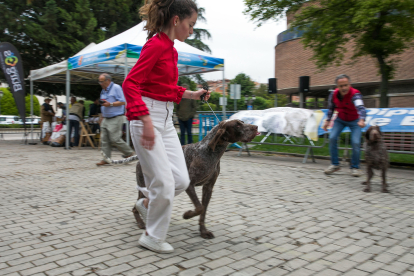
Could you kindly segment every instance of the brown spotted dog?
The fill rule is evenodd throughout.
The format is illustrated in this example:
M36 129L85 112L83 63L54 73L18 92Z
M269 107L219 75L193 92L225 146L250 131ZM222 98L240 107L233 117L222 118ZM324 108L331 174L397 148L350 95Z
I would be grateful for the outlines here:
M387 188L386 177L386 172L389 166L389 160L388 153L386 147L382 138L382 133L379 126L372 126L368 128L365 134L366 142L365 158L367 169L367 181L361 183L367 186L363 191L366 192L371 192L371 178L374 176L373 169L381 170L382 174L382 192L386 193L389 192Z
M185 145L183 149L190 178L190 184L186 191L195 207L195 210L190 210L184 213L184 219L188 219L200 215L199 226L201 237L208 239L214 238L214 234L207 230L205 226L205 218L207 209L212 193L213 189L220 172L220 160L226 149L229 144L237 142L250 142L257 134L257 126L246 124L239 120L228 120L221 122L210 131L202 140L197 143ZM138 161L136 173L139 187L146 187L140 164ZM139 227L144 230L145 224L134 206L133 211ZM203 186L202 199L201 203L198 198L195 190L195 186ZM140 191L138 199L145 197Z

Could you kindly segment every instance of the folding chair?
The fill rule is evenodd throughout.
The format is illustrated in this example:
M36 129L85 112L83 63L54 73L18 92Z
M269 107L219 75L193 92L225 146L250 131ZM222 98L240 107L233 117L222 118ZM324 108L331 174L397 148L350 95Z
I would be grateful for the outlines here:
M96 134L89 133L86 127L85 126L86 122L85 125L81 120L80 122L80 127L81 127L79 143L78 147L80 148L82 146L83 142L83 140L86 145L89 141L89 145L90 144L92 148L95 148L95 146L91 138L92 136L93 138ZM89 128L90 131L89 125L86 126Z

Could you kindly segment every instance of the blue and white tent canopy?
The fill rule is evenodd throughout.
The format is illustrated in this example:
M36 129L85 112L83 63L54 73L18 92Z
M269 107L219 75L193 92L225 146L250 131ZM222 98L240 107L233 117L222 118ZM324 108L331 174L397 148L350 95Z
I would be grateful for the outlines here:
M75 56L67 59L67 67L71 72L71 83L96 83L97 75L104 73L109 73L116 79L121 82L124 80L125 68L129 71L135 64L140 55L142 47L146 42L147 32L143 29L145 22L141 23L130 29L118 35L91 47L88 47ZM186 75L211 72L224 70L224 59L214 57L185 43L176 40L174 45L178 53L178 67L180 75ZM46 68L31 71L31 76L33 81L54 82L65 82L65 78L66 68L60 67L62 71L50 70Z

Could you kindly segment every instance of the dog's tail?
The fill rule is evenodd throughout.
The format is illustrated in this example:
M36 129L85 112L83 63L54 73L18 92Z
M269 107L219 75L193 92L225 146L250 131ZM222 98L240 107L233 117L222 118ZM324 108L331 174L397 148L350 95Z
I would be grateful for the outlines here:
M138 156L136 155L123 159L119 160L113 160L106 156L106 155L102 150L101 152L103 158L107 163L117 165L121 165L126 164L133 161L138 160Z

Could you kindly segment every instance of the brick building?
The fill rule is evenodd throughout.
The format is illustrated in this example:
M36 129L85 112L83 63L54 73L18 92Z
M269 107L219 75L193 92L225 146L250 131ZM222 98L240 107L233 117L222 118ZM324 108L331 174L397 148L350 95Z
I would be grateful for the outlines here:
M334 81L336 76L340 74L346 74L350 76L353 87L357 88L364 96L364 102L367 107L379 107L379 97L380 77L375 59L368 57L362 57L356 60L351 60L353 44L349 43L346 47L349 51L345 55L344 59L340 66L332 66L321 72L317 68L314 62L310 60L313 54L312 50L304 48L301 42L300 35L288 29L293 19L293 15L288 14L287 19L288 30L279 34L277 38L277 44L275 47L275 76L277 80L278 89L279 93L286 94L292 96L298 96L299 76L310 76L310 93L306 96L326 99L329 94L328 90L335 87ZM397 68L393 79L390 81L388 94L389 96L389 107L414 107L414 49L412 48L407 50L398 57Z

